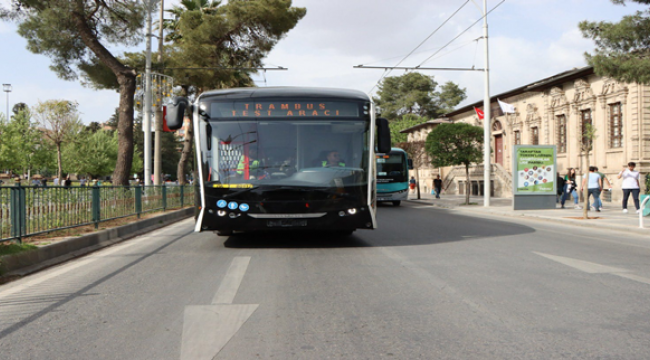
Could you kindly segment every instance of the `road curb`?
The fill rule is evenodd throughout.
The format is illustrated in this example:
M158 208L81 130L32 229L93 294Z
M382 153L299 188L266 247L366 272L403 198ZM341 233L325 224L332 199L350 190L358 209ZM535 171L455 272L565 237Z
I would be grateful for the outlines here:
M512 214L489 210L488 211L471 209L470 207L464 208L453 206L447 206L435 204L431 204L430 202L425 202L428 206L446 210L456 210L460 212L489 215L502 217L515 218L524 218L533 220L549 222L566 225L570 225L595 229L621 231L644 235L650 235L650 228L643 228L624 226L620 226L608 224L599 224L597 220L587 221L548 217L523 213L519 214ZM422 200L406 200L415 203L423 204Z
M195 208L187 208L179 210L167 212L161 215L118 227L108 229L47 245L34 250L0 257L0 279L7 277L23 276L86 254L169 225L192 216Z

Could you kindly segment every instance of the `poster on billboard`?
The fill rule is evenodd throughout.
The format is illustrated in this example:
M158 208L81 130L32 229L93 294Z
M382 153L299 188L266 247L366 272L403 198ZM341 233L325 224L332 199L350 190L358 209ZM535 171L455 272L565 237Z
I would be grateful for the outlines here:
M556 180L556 151L555 146L533 145L517 145L514 150L513 179L514 195L555 195L557 183Z

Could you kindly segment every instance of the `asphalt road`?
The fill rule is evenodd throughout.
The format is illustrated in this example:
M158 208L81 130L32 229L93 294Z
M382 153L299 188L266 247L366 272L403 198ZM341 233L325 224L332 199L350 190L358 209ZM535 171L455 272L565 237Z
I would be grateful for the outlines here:
M467 359L650 359L650 239L521 219L462 216L459 212L406 203L401 207L381 206L378 231L358 231L349 238L337 238L326 234L304 233L218 237L212 233L193 234L191 219L5 285L0 286L0 359Z

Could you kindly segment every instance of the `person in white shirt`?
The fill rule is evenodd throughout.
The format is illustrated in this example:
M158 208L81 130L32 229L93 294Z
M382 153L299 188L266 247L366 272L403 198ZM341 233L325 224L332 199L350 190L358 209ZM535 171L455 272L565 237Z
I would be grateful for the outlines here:
M629 162L625 170L621 171L618 176L619 179L623 178L622 186L623 194L623 202L622 200L623 213L628 213L627 206L628 200L631 193L634 202L637 215L640 211L639 199L640 187L639 182L640 176L639 172L634 170L636 165L634 162Z

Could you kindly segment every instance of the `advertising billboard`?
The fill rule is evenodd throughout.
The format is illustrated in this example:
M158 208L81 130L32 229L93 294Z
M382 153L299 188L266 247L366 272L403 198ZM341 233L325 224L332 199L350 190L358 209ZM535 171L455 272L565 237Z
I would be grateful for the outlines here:
M515 195L555 195L557 183L556 180L556 151L555 146L533 145L518 145L514 147L513 166L513 186Z

